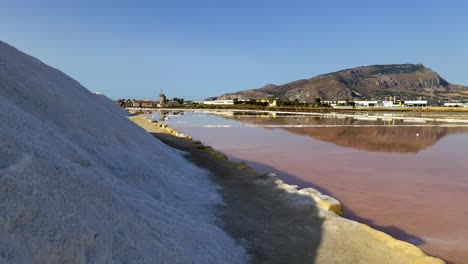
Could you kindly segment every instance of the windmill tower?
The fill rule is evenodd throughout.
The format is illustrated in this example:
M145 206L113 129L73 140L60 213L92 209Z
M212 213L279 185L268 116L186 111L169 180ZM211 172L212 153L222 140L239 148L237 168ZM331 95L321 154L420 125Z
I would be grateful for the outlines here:
M163 91L162 89L159 96L160 106L161 107L167 106L166 105L167 99L163 92Z

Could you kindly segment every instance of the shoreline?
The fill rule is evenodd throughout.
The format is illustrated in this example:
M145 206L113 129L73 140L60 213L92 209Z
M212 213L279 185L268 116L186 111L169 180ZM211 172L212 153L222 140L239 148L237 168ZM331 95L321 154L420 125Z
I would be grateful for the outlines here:
M198 141L193 141L190 136L182 134L171 128L148 119L142 115L136 115L129 118L168 146L187 152L187 159L199 166L212 172L214 181L224 189L220 192L227 205L219 209L219 217L223 221L222 227L237 240L246 241L249 252L254 258L254 263L283 263L287 261L294 263L302 263L315 259L317 263L330 263L332 259L340 258L347 263L360 263L368 261L370 263L444 263L443 261L426 255L421 249L409 243L397 240L382 232L360 223L340 217L342 210L341 204L335 199L310 188L299 190L297 186L286 184L273 174L259 174L244 163L236 163L228 160L224 154L202 144ZM244 218L252 215L258 216L250 222ZM258 229L259 225L269 227L267 232ZM277 253L273 254L274 248L280 249L281 254ZM344 255L335 253L345 250Z
M352 118L364 120L381 120L385 121L393 119L401 120L404 122L411 122L423 124L428 122L443 123L458 125L468 125L468 114L464 119L456 116L448 118L441 118L436 114L453 113L456 115L468 113L468 107L466 111L453 112L447 111L432 111L418 112L390 110L386 114L384 110L378 111L374 111L369 109L354 111L360 113L348 113L351 111L345 111L338 109L330 109L326 111L311 112L303 111L290 111L266 110L238 109L232 109L228 108L224 109L207 109L185 108L159 108L135 109L127 108L127 110L138 112L155 111L183 111L202 112L219 113L223 114L230 113L244 113L276 115L290 115L292 114L308 116L342 118ZM406 113L413 113L432 114L435 116L425 116L421 117L413 116L403 116L398 114L404 114Z

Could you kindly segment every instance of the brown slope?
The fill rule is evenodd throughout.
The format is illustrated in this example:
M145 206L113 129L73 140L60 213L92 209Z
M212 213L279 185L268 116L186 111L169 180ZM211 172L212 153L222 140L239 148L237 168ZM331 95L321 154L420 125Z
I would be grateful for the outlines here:
M393 64L391 65L382 65L364 66L318 76L313 78L295 81L278 86L270 84L258 89L247 90L222 95L217 99L254 99L277 98L285 100L297 100L311 103L317 97L323 100L368 99L384 99L386 96L395 95L405 99L415 99L419 96L434 96L442 98L447 97L461 97L466 96L467 87L451 84L430 69L420 64Z

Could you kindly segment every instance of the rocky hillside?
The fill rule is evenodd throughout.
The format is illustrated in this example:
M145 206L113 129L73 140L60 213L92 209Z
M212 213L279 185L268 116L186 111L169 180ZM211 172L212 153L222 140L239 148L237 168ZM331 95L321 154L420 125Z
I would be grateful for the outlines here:
M285 100L293 100L298 99L299 101L312 102L316 98L321 98L322 100L369 99L385 99L386 96L396 96L406 99L415 99L420 96L425 97L450 98L457 99L468 96L468 87L453 85L444 79L436 72L420 64L393 64L391 65L381 65L365 66L354 68L317 76L310 79L303 79L280 85L269 84L259 89L246 90L222 95L217 99L246 99L277 98Z

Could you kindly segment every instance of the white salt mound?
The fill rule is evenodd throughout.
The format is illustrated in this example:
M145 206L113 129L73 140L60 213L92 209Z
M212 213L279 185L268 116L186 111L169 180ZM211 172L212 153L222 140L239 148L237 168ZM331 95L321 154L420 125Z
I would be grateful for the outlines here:
M0 41L0 263L244 263L248 261L246 251L215 224L214 206L222 202L217 192L219 188L209 180L208 172L196 167L185 160L180 153L158 141L143 130L127 120L126 113L105 97L91 93L74 80L60 72Z

